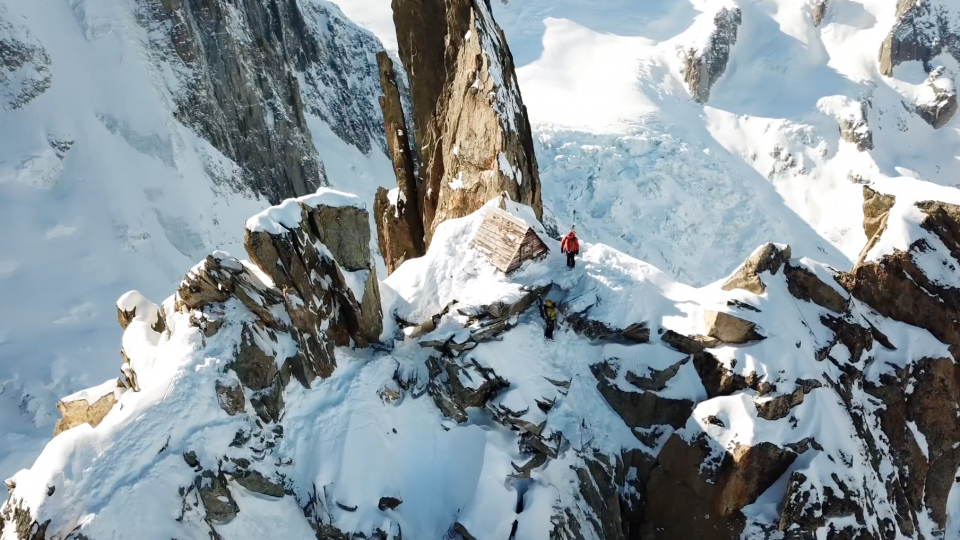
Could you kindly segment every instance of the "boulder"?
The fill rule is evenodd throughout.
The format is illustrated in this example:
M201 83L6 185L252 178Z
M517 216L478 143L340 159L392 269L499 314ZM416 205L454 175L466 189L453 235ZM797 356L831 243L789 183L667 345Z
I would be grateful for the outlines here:
M756 331L756 324L738 317L729 313L710 310L704 310L704 320L707 336L719 339L722 343L735 344L741 344L766 339Z
M239 508L232 495L227 484L227 479L222 471L214 472L207 470L196 477L194 485L198 491L206 513L205 519L212 523L227 523L237 516Z
M760 277L760 273L767 272L775 276L783 264L788 262L791 256L790 246L767 243L755 250L729 279L723 284L722 289L728 291L736 289L744 289L760 296L766 291L766 287Z
M661 336L661 340L675 350L689 354L699 353L708 348L717 347L723 343L718 339L713 337L699 335L687 336L671 330L666 330Z
M502 32L494 20L489 3L469 0L391 0L400 56L410 81L419 165L421 207L427 244L439 224L448 219L469 215L488 201L506 191L512 200L531 206L538 220L542 215L541 191L530 126L517 83L512 57Z
M848 299L829 284L824 282L813 272L801 266L794 266L788 263L784 268L784 272L789 292L796 298L814 303L820 306L837 313L844 312L847 308Z
M687 47L679 47L678 50L682 64L681 70L684 80L692 98L699 103L707 103L712 87L725 71L730 58L731 50L737 40L738 29L742 21L741 10L736 7L731 8L723 7L714 16L713 27L703 48Z
M123 388L115 378L97 387L82 391L62 399L55 405L63 417L57 421L54 430L54 437L67 430L85 423L93 427L97 427L117 402Z
M278 481L269 479L259 472L252 470L241 470L233 475L233 479L244 488L250 491L271 497L280 498L286 494L282 480Z
M219 405L228 415L233 416L242 413L245 409L246 402L242 387L236 384L222 384L219 380L216 384L216 391Z

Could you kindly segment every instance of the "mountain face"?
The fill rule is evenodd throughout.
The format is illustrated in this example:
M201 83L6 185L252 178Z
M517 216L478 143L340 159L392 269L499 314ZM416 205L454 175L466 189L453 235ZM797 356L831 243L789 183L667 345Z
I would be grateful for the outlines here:
M376 53L384 49L377 38L349 21L334 4L321 0L234 3L230 2L83 0L46 4L17 0L0 1L0 226L7 231L0 260L0 390L0 472L5 477L33 461L53 432L57 399L116 374L116 327L113 301L124 292L138 287L147 296L164 295L199 258L216 249L241 250L244 220L274 202L310 193L323 185L344 186L371 198L378 185L389 183L390 167L378 104L380 89Z
M905 1L887 13L874 2L720 2L615 10L617 26L639 24L643 39L628 39L564 2L550 4L538 55L515 72L506 40L545 4L518 0L496 8L507 22L501 33L487 2L422 3L415 7L393 0L402 71L383 53L364 81L379 85L372 113L393 164L375 198L356 170L359 197L329 189L285 200L244 221L242 244L249 262L211 249L158 306L134 290L115 303L122 336L120 377L60 399L56 435L33 464L7 480L9 497L0 510L0 539L217 538L446 538L655 539L956 538L960 529L960 442L959 329L960 195L944 178L957 169L949 4ZM277 133L238 140L281 160L276 144L311 136L341 133L309 103L309 40L283 45L310 19L301 3L242 6L194 5L193 21L240 21L262 38L252 50L225 42L240 58L295 64L302 105L282 104L290 114L300 110L308 131L291 115ZM638 126L600 127L611 113L595 100L563 103L562 112L528 112L570 122L529 127L518 84L539 98L576 55L594 59L573 66L605 98L612 64L629 66L625 82L661 107ZM486 215L500 205L547 243L550 253L505 276L472 243ZM17 97L55 92L56 51L11 18L4 53ZM251 71L242 98L270 104L283 70L274 65ZM910 48L909 28L924 30L924 59L906 55L883 74L884 35ZM582 247L576 269L567 270L554 235L571 223L580 226ZM229 97L205 105L225 133L245 134ZM562 315L555 341L546 340L539 302L556 300ZM104 116L105 130L165 158L127 125ZM40 163L68 162L74 138L51 139ZM599 241L607 239L662 258L670 274ZM726 276L721 268L745 241L761 245ZM380 282L369 224L372 216L389 276ZM545 178L534 187L506 173L524 166ZM253 165L222 151L238 180ZM633 94L624 94L610 107L639 114ZM759 79L774 87L742 97L739 91ZM103 32L97 18L83 11L91 35ZM269 189L283 189L295 169L285 171ZM403 102L405 76L409 78L413 114ZM205 129L184 116L183 134ZM185 6L156 17L187 17ZM195 43L224 36L196 31ZM32 168L15 179L43 180ZM590 116L590 130L569 120Z
M271 208L246 222L248 264L218 251L196 266L161 307L134 293L119 300L126 377L65 399L64 409L84 410L87 421L55 437L35 465L8 480L10 496L2 511L3 538L119 538L131 531L150 538L245 538L265 534L327 538L449 537L596 538L931 538L955 527L953 476L960 464L955 349L954 269L959 263L960 199L948 189L935 193L954 202L923 200L916 186L890 185L891 194L865 189L873 237L857 267L846 273L795 255L787 245L762 245L727 281L699 289L679 284L652 267L603 245L584 244L581 264L572 273L529 207L507 202L507 211L530 224L552 249L549 255L506 277L468 245L495 200L474 214L442 223L426 256L406 262L378 285L361 229L368 222L358 198L328 190ZM536 303L545 297L560 302L565 320L556 341L545 341Z

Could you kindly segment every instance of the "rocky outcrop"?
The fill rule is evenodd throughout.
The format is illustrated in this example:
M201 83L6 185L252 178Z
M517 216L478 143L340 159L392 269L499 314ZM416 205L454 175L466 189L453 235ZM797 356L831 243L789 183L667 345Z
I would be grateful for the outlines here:
M829 96L818 100L818 106L819 110L835 119L838 124L841 139L855 145L858 151L873 150L873 143L872 130L868 122L868 100L854 101L845 96Z
M947 0L898 0L896 7L896 18L894 26L882 43L879 53L880 72L884 75L892 77L894 68L899 64L910 61L921 61L928 72L931 68L930 62L942 52L948 52L960 61L960 22L955 4Z
M941 341L956 348L960 345L960 315L955 306L960 305L960 290L948 284L938 282L930 278L916 259L934 248L921 238L914 241L907 251L897 250L876 260L862 259L850 272L841 275L840 281L853 296L866 303L883 315L928 330ZM943 264L960 265L960 207L938 201L923 201L915 205L926 216L919 226L936 236L948 250L941 255L949 258Z
M468 215L502 192L507 192L511 199L532 206L538 220L542 214L540 183L529 123L516 79L512 57L503 34L494 20L487 0L415 0L393 0L392 4L402 62L410 80L419 167L421 207L426 240L428 244L437 226L445 220Z
M397 188L389 191L379 187L374 204L374 213L377 223L378 243L389 274L405 260L420 257L425 253L423 215L421 209L420 191L414 168L414 158L410 149L407 123L392 61L385 51L377 54L380 77L380 84L384 94L378 99L382 112L388 150L395 172Z
M743 289L758 295L765 294L766 286L760 278L760 274L766 272L776 275L779 270L791 257L791 251L789 246L767 243L754 251L732 276L723 284L722 289L728 291L736 289Z
M794 266L787 262L784 268L784 273L790 294L797 299L809 301L836 313L844 312L848 304L847 298L833 286L820 279L816 273L802 266Z
M5 6L0 6L0 104L7 110L19 109L45 92L52 85L51 59L43 46L32 34L28 28L7 18L7 12Z
M926 95L916 103L917 114L935 129L939 129L946 125L955 115L958 107L957 94L953 81L943 76L943 67L932 70L925 84Z
M724 343L733 344L741 344L763 339L762 335L757 332L756 324L726 312L710 310L704 310L704 322L707 336L715 338Z
M251 260L268 275L283 295L283 300L297 328L309 344L306 350L316 350L321 326L327 327L324 336L338 346L353 344L362 347L378 340L382 329L378 283L369 250L368 212L355 206L356 197L348 199L349 204L324 204L324 196L329 195L337 197L336 192L327 191L298 201L287 201L277 209L277 219L272 218L270 209L248 223L244 243ZM339 265L337 254L345 259L346 265Z
M738 7L729 8L723 7L714 15L713 28L702 46L692 47L680 47L678 51L682 62L681 72L691 97L699 103L707 103L712 87L723 74L729 61L732 48L736 43L738 29L742 21L741 11Z
M812 15L813 21L815 26L819 27L823 22L826 15L829 3L828 0L816 0L813 6L812 11Z
M88 424L92 427L96 427L110 411L117 402L118 397L122 392L123 388L115 379L88 391L79 393L61 400L56 405L62 416L55 425L54 436L58 435L62 432L82 424Z
M894 196L878 192L864 185L863 190L863 203L862 207L864 216L863 227L864 232L868 240L873 239L878 232L882 232L885 228L886 220L890 210L894 205L896 200Z

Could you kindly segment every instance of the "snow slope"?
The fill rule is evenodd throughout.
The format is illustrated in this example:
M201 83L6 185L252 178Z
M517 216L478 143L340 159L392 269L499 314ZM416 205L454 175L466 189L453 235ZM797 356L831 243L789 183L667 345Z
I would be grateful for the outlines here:
M148 28L141 24L138 2L123 0L83 0L53 3L7 0L0 2L0 39L10 36L45 52L8 79L0 79L0 88L19 90L33 73L49 74L47 89L17 109L5 98L0 108L0 226L5 232L0 245L0 465L0 478L30 464L52 435L58 398L119 374L115 299L127 290L138 289L152 298L165 294L200 257L215 249L239 250L245 220L268 204L242 185L236 164L174 118L177 79L151 48ZM371 201L377 186L393 183L392 167L377 144L367 155L339 138L325 121L308 113L307 121L331 185L352 190ZM347 102L376 103L376 95L368 96L377 73L373 50L351 59L367 69L361 74L341 65L354 84ZM327 11L332 6L319 0L313 3ZM355 35L364 31L348 26ZM332 24L328 14L322 24Z

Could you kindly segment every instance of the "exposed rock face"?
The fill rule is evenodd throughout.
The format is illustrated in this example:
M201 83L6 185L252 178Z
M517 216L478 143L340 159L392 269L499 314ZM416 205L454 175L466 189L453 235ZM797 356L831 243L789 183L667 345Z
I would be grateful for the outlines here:
M317 59L317 45L296 2L274 2L272 10L256 2L243 2L238 10L220 0L205 2L194 0L162 0L154 16L168 24L170 45L190 74L185 82L190 89L178 95L177 119L192 127L219 150L239 164L246 174L245 182L275 204L284 198L310 193L325 182L320 158L316 154L305 119L300 87L294 67L305 68L308 61Z
M240 166L243 172L240 188L251 188L275 204L286 198L310 193L326 183L323 164L315 149L306 121L307 114L324 119L338 136L367 154L375 147L386 149L376 108L378 73L368 53L383 49L375 37L353 25L330 3L281 0L267 4L245 0L238 4L221 0L152 0L143 5L144 18L152 27L152 46L164 62L171 63L181 86L171 89L177 104L176 116Z
M865 234L869 241L873 239L878 232L882 232L885 227L886 220L890 210L895 203L895 197L891 195L880 193L864 185L863 190L863 211L864 215L863 228Z
M7 110L19 109L46 91L52 85L51 60L43 46L27 28L8 19L6 8L0 5L0 103Z
M933 249L925 240L919 239L909 246L909 251L897 251L876 261L862 260L848 273L841 276L841 282L853 295L884 315L928 330L941 341L955 347L960 346L960 317L955 306L960 305L960 290L946 284L939 283L931 279L916 262L917 258ZM924 201L915 205L928 216L921 222L921 227L936 236L947 248L950 258L945 264L960 265L960 207L936 201Z
M297 328L306 340L306 350L315 351L319 344L317 337L322 333L334 344L344 346L352 342L362 347L378 340L382 329L382 317L380 313L379 286L370 257L368 216L365 210L350 206L337 206L290 201L286 205L298 205L299 213L291 206L292 211L300 215L295 220L268 224L269 230L247 228L244 244L252 261L266 273L283 293L284 302ZM352 281L363 281L363 290L352 290L344 271L353 273ZM334 257L339 252L351 266L341 266ZM330 241L327 254L318 250L317 245L325 246ZM319 331L327 317L331 317L325 332Z
M115 381L109 381L106 385L99 387L104 389L101 395L82 396L75 399L64 399L57 403L57 409L62 413L62 418L57 421L54 431L54 436L74 427L85 423L94 428L98 425L117 402L119 386Z
M779 271L780 267L790 259L791 253L789 246L781 246L771 243L767 243L756 250L751 255L729 280L722 285L723 290L743 289L761 296L766 290L766 286L759 277L759 273L768 272L775 275Z
M514 72L513 60L501 30L495 23L487 0L426 1L394 0L392 4L401 58L410 79L419 165L421 207L427 244L439 222L468 215L502 192L507 192L511 199L533 207L536 217L541 219L542 207L538 170L533 149L531 131Z
M705 310L704 315L707 336L716 338L724 343L739 344L762 339L764 337L757 332L755 323L743 319L729 313L710 310Z
M942 76L943 68L938 68L932 71L926 82L929 96L916 104L917 113L935 129L943 128L955 115L958 107L957 94L953 81Z
M729 61L732 47L736 44L738 29L742 21L741 10L735 7L731 9L724 7L719 10L714 17L714 28L702 47L683 47L678 50L683 64L682 73L689 92L694 100L700 103L706 103L709 98L711 89L724 72Z
M421 196L414 168L414 159L410 148L407 123L392 61L384 51L377 54L380 77L380 84L384 94L379 99L384 125L389 155L393 163L398 189L389 191L382 188L378 189L374 205L374 214L377 221L378 243L387 268L387 273L391 273L405 260L422 256L425 252L423 215L421 209Z
M931 70L930 61L942 52L947 51L960 61L960 20L957 16L956 6L948 0L898 0L896 7L896 22L881 46L879 53L880 72L887 76L892 76L894 68L901 63L916 60L922 62L927 70Z
M822 23L826 15L829 3L828 0L816 0L816 1L813 7L812 15L815 26L819 27Z

